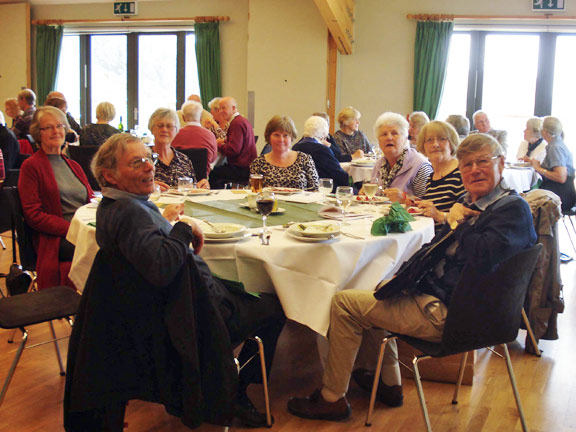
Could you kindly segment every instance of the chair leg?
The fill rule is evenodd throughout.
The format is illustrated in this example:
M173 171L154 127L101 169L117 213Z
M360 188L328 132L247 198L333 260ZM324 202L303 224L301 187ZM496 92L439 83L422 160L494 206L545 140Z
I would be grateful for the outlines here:
M428 356L414 356L413 363L415 379L419 398L422 412L426 426L428 432L432 432L432 430L430 422L427 408L424 394L422 386L421 379L418 367L418 362L424 359L431 358Z
M21 328L22 333L22 339L15 356L1 391L0 396L0 406L1 406L9 385L14 374L16 368L21 356L26 344L28 337L28 332L25 328Z
M504 351L508 372L514 395L520 419L523 432L527 432L528 430L526 424L523 410L519 394L517 387L514 373L509 353L508 349L506 344L503 344Z
M576 237L576 225L575 227L574 223L572 219L572 216L568 216L568 219L572 227L573 231ZM576 247L574 247L574 243L572 243L575 253L576 251ZM570 236L570 240L572 241L572 239Z
M365 422L365 426L370 427L371 425L371 419L373 414L376 396L379 383L383 359L386 346L389 341L398 337L393 336L391 337L387 337L382 339L379 352L371 394L368 412L366 418Z
M459 370L458 377L453 397L452 404L458 404L458 400L459 390L460 390L463 377L465 371L465 367L468 355L468 352L464 352L462 355L461 362Z
M256 335L253 339L257 342L258 346L262 377L264 397L265 401L266 419L268 428L272 427L272 417L271 413L269 396L267 378L265 358L264 348L262 340Z
M524 308L522 308L522 318L527 330L527 332L533 347L534 347L536 357L541 357L541 351L539 350L538 343L535 337L529 321L526 313Z
M567 216L563 216L562 219L562 221L564 225L570 241L575 252L576 252L576 247L574 241L572 240L572 236L569 229L568 225L566 224L565 217ZM572 226L575 233L576 233L576 229L570 217L568 215L568 218Z
M65 375L65 371L64 369L60 351L59 348L58 342L56 336L56 335L52 320L51 322L50 320L49 324L52 335L53 340L59 366L60 370L60 375L63 376Z
M7 249L5 244L2 238L0 236L0 245L1 245L3 250L6 250Z

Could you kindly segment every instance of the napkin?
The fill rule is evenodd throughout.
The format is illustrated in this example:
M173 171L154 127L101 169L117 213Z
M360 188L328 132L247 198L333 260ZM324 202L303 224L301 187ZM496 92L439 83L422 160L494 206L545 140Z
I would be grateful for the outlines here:
M409 222L414 221L414 217L407 212L399 203L393 203L390 207L389 214L376 220L375 220L371 228L371 234L375 236L387 235L389 233L404 233L412 230Z
M340 208L336 206L329 205L321 208L318 212L319 215L325 218L329 219L342 220L342 212ZM346 213L346 220L351 220L372 217L373 215L369 213L362 212L362 210L356 209L349 210Z

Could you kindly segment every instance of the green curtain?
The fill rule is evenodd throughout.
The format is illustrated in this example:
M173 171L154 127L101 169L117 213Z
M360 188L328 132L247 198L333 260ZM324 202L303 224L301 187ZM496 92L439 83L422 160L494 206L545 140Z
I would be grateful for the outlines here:
M222 96L220 56L219 22L211 22L207 23L198 23L194 25L195 33L195 43L197 64L201 99L205 108L208 108L207 105L214 97Z
M58 65L61 49L63 33L63 27L51 25L36 25L36 64L37 104L42 105L48 93L54 90L58 69Z
M431 119L435 119L437 114L444 85L446 73L450 40L453 30L453 22L418 21L417 28L414 55L414 92L413 107L414 111L425 111Z

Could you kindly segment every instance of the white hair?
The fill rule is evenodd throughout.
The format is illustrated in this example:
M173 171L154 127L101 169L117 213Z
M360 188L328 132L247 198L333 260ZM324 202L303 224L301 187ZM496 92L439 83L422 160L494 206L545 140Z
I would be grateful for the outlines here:
M389 112L385 112L379 116L374 125L374 133L377 138L379 135L380 129L384 126L393 126L397 127L399 132L405 137L408 137L408 132L409 124L405 117L397 113Z
M200 121L201 116L203 111L203 107L200 103L193 101L186 101L182 106L182 111L183 117L186 122L196 121L196 122Z
M329 130L328 124L324 118L317 116L311 116L305 121L304 128L303 136L307 137L311 137L316 139L320 141L325 139L328 134Z

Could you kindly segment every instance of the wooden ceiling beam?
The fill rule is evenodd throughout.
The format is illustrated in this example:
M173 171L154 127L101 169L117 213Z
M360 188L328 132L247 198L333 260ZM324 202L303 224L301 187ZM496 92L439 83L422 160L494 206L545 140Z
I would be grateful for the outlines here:
M349 55L353 53L354 33L354 0L314 0L329 30L337 44L338 50L341 54Z

